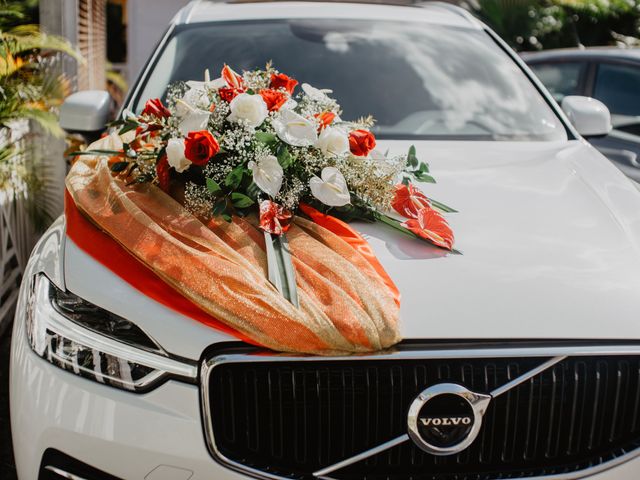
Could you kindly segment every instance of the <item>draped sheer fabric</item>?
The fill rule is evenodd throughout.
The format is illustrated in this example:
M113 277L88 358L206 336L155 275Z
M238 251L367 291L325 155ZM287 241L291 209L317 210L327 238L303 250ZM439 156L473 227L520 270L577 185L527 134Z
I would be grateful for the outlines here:
M231 223L215 218L206 223L183 208L181 204L152 184L127 185L111 174L106 157L83 157L74 164L67 178L67 188L77 208L97 227L106 233L174 289L210 315L256 343L277 351L317 354L357 353L385 349L398 342L399 297L394 285L372 255L365 241L349 227L329 216L350 234L346 239L317 223L298 216L287 233L298 286L300 307L296 308L284 298L267 279L267 264L263 234L257 227L257 219L234 217Z

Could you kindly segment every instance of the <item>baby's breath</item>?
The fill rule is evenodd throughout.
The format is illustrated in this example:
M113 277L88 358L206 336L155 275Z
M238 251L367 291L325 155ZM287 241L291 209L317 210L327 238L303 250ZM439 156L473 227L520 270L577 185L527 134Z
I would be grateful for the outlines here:
M184 204L185 208L195 215L201 217L209 217L212 212L212 202L214 198L205 186L198 185L192 182L187 182L185 186L185 195L184 193L185 200Z
M405 166L405 157L396 157L388 159L354 156L348 152L338 156L325 154L314 145L298 146L287 144L277 136L274 121L282 109L290 109L312 123L318 133L322 127L319 115L328 112L335 114L331 127L346 134L356 129L370 130L375 123L371 115L351 122L340 120L341 109L336 100L330 97L330 92L299 85L295 96L278 111L271 111L257 129L242 121L229 122L230 104L222 99L218 90L201 83L191 87L185 82L175 82L168 89L166 100L171 116L159 120L145 116L138 120L151 123L155 130L152 136L140 134L136 174L145 178L156 178L156 161L164 155L168 140L172 138L182 139L186 133L180 129L187 111L210 112L206 127L220 145L220 152L208 161L202 170L201 178L186 182L184 189L184 206L199 217L212 215L214 205L226 196L226 203L232 205L232 193L240 192L250 196L256 203L269 197L250 181L253 169L248 168L251 161L259 165L268 165L267 156L276 155L283 168L282 184L279 191L273 200L292 212L296 211L301 201L314 201L309 183L313 177L321 177L325 167L335 167L343 175L352 198L356 203L363 202L374 209L387 210L394 198L395 184ZM243 72L243 90L256 96L261 89L270 88L272 75L280 73L268 63L264 70ZM208 178L218 185L215 195L205 184Z

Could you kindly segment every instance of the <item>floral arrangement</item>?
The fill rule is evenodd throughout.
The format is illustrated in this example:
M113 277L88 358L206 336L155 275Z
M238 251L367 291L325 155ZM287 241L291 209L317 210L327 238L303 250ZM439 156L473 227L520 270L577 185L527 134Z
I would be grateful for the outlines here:
M371 117L350 121L342 119L340 105L330 96L331 90L317 89L306 83L298 87L298 81L268 65L264 69L237 73L225 64L220 77L212 80L206 71L204 81L179 82L169 87L165 105L160 99L150 99L139 116L125 110L122 120L115 123L124 142L121 149L88 151L81 153L110 155L110 170L128 183L153 182L199 217L220 216L230 222L233 215L258 214L260 229L276 236L286 232L292 219L306 204L345 220L357 219L382 222L394 228L448 250L453 249L454 236L442 213L455 211L427 197L414 186L413 182L434 182L427 164L418 160L414 146L407 155L388 157L376 148L376 139L370 130L374 122Z

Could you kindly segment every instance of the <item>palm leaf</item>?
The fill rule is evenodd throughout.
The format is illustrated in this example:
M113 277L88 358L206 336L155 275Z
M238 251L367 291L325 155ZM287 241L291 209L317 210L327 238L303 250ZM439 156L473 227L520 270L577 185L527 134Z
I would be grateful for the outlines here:
M19 118L22 118L32 120L39 124L46 133L58 137L63 137L65 133L58 123L58 118L55 113L37 108L26 107L21 109Z
M47 34L41 31L37 25L19 25L5 32L0 32L0 43L5 44L5 50L10 52L15 56L31 53L36 50L54 51L64 53L80 61L82 57L69 41L61 37Z

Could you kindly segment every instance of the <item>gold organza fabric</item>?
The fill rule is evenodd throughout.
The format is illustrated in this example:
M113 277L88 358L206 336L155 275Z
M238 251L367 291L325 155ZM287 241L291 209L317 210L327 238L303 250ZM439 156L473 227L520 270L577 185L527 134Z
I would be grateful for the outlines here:
M322 354L356 353L386 349L399 341L398 323L399 309L392 293L372 266L359 252L340 237L313 222L297 217L287 234L297 281L300 308L296 308L282 296L267 279L267 263L262 232L256 228L254 221L234 217L231 223L215 219L206 224L181 206L177 201L152 184L129 186L111 174L106 157L83 157L74 164L66 180L67 188L79 210L95 224L156 273L162 279L209 314L259 344L277 351Z

